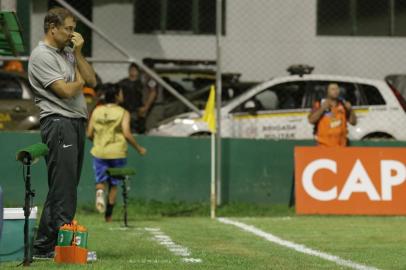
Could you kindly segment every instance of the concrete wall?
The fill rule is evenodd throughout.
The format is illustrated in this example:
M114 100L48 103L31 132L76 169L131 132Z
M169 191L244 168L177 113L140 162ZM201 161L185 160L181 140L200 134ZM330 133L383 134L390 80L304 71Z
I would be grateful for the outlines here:
M16 0L0 0L0 10L9 11L16 11L17 9L17 4Z
M39 41L43 38L44 30L43 25L44 17L45 17L48 6L48 1L38 0L33 0L32 3L31 27L31 49L34 49L37 45Z
M228 0L227 4L226 25L226 35L223 41L223 61L225 70L241 72L245 79L263 80L272 77L286 74L285 70L288 65L296 63L306 63L316 66L317 73L325 73L360 76L374 78L381 78L390 73L406 73L406 68L402 60L406 58L406 38L372 37L322 37L316 35L316 0L299 1L295 0L255 0L251 1L241 0ZM135 56L140 58L147 57L210 59L215 59L215 36L177 35L139 35L133 34L133 6L132 1L125 1L99 0L95 2L93 17L96 25ZM36 43L40 37L43 16L45 11L44 1L35 0L32 19L32 43ZM97 36L93 34L93 55L97 58L114 58L118 59L123 58ZM95 65L104 80L116 80L126 75L126 65Z

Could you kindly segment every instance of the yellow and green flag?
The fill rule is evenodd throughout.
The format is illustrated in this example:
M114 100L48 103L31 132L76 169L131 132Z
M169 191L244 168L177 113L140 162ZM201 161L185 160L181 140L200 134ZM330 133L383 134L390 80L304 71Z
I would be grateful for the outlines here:
M215 103L215 87L213 86L211 86L210 92L208 100L206 104L205 111L203 117L203 121L207 122L209 129L212 133L215 133L216 131L216 122Z

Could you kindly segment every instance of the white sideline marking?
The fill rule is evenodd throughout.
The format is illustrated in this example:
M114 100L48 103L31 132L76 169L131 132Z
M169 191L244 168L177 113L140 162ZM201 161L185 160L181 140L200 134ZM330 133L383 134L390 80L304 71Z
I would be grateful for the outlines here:
M288 241L280 238L270 233L265 232L251 225L246 224L241 222L231 220L227 218L218 218L218 221L225 224L233 225L243 230L251 233L263 238L264 239L274 243L294 250L305 254L318 257L335 263L339 265L359 270L378 270L378 268L367 266L362 264L356 263L350 260L346 260L334 255L333 255L313 249L307 247L303 245Z
M130 259L128 262L132 264L169 264L173 262L169 260L148 259L146 259L132 260Z
M144 229L143 228L135 227L109 227L108 229L111 231L125 231L129 230L140 231L144 231Z
M184 258L182 259L184 262L197 263L201 263L202 261L201 259L197 258L198 259L194 258Z
M182 257L182 261L188 263L201 263L202 261L201 259L197 258L193 258L191 257L191 253L188 248L175 243L173 241L170 237L164 234L160 229L161 228L150 228L146 227L144 229L153 235L153 240L157 241L160 244L167 247L167 249L176 255Z
M127 227L110 227L109 230L114 231L126 231L130 229Z

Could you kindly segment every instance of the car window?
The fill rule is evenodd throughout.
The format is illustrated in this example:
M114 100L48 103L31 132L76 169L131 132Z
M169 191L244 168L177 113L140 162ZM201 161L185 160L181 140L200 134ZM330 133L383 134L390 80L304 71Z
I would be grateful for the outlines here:
M13 78L0 76L0 99L22 99L23 97L23 91L21 87L21 86L17 80Z
M308 89L306 98L305 107L307 108L311 107L314 102L318 100L325 98L328 85L332 82L329 81L309 81L308 84ZM340 98L350 102L354 106L358 106L365 105L365 102L361 95L360 91L355 84L351 83L342 82L338 82L340 90Z
M302 82L290 82L288 83L284 83L273 86L259 93L253 97L249 100L244 102L234 110L234 112L259 111L282 110L299 109L303 107L303 101L305 90L305 84Z
M383 97L377 88L373 86L364 84L360 84L359 87L363 93L363 94L365 97L366 101L366 105L385 105L386 103Z

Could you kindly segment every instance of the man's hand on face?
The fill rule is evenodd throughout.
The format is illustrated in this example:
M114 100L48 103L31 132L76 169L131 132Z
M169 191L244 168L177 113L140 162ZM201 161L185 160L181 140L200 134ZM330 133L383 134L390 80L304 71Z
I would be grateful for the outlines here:
M77 32L75 32L72 34L72 38L71 40L74 45L74 50L76 53L80 53L84 43L84 40L81 34Z

